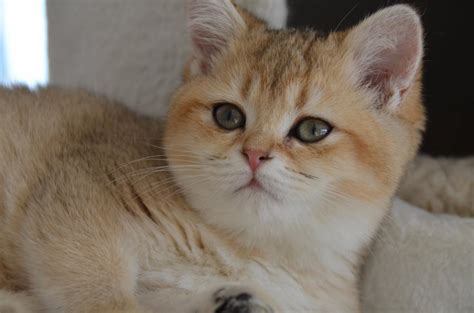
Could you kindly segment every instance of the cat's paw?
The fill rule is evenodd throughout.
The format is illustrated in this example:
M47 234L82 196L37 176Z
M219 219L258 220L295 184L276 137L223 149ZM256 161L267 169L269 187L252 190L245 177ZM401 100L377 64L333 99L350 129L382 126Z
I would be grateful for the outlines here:
M236 287L227 287L219 289L213 294L212 299L214 306L212 313L274 313L273 309L256 295L254 292L244 288Z

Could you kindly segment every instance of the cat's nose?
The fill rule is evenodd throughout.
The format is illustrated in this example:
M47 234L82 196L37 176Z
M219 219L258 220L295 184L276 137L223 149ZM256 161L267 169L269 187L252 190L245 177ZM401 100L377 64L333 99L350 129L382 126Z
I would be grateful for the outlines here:
M268 151L259 150L253 149L244 149L242 153L243 153L243 155L247 157L248 163L253 173L254 172L255 173L262 163L271 159L271 158Z

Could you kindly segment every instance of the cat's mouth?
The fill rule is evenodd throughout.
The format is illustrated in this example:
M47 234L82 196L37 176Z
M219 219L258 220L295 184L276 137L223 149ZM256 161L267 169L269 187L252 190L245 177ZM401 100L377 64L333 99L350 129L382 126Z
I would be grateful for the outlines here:
M251 189L257 191L265 191L264 187L262 185L259 180L254 177L250 180L250 181L241 187L236 190L236 192L243 191L241 190L247 189Z
M259 190L264 190L263 186L262 185L256 178L252 178L251 181L245 186L248 188Z
M235 191L237 193L246 190L248 190L256 192L262 192L267 194L274 198L274 196L257 178L253 177L248 183L243 186L239 188Z

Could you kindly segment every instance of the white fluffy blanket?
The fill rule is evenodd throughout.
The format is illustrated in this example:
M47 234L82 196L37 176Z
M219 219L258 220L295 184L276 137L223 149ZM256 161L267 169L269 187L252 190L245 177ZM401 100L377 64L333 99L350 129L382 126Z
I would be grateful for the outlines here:
M460 216L474 216L474 157L458 159L436 158L421 155L410 166L405 177L400 186L399 196L412 204L397 199L372 248L364 270L363 281L363 293L364 313L428 313L432 312L455 313L466 313L474 312L474 219ZM457 215L428 213L426 210L440 213L449 212Z
M179 84L180 72L188 52L185 29L185 0L125 0L103 1L77 0L73 1L49 0L48 4L51 75L53 84L87 88L120 100L139 112L152 115L163 115L166 111L166 104L171 91ZM458 313L474 312L474 220L446 215L434 215L397 200L390 215L372 249L364 273L363 288L364 312L395 313L431 313L435 312ZM460 160L434 159L421 156L412 166L400 189L400 195L415 205L429 209L434 212L445 211L463 213L469 211L474 212L474 158ZM263 17L272 21L274 27L283 26L287 12L284 0L239 0Z
M379 234L378 238L371 250L365 269L363 279L363 291L364 313L474 313L474 219L447 215L434 215L400 200L396 200L391 213Z
M405 177L400 186L399 195L405 200L415 205L435 213L450 213L461 216L474 216L474 157L462 158L457 159L449 158L433 158L426 156L419 156L410 166Z

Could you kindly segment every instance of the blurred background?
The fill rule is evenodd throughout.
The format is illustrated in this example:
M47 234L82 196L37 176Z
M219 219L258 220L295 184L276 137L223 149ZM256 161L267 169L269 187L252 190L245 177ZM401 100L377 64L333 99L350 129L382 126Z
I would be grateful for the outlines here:
M46 0L0 0L0 83L5 84L10 84L20 82L33 87L39 84L46 84L48 80L47 34Z
M435 0L403 1L391 1L369 0L364 1L342 0L289 0L290 15L289 26L300 28L310 27L326 32L337 29L342 30L354 25L364 17L380 8L397 3L408 3L417 8L422 16L426 31L425 84L424 94L429 117L428 127L422 149L426 153L437 156L464 156L474 154L474 93L471 89L474 80L472 76L474 71L474 50L470 42L472 37L472 27L469 2L465 1L451 2ZM32 87L45 84L49 81L47 12L46 0L0 0L0 84L24 83ZM81 5L93 6L95 1L90 1ZM157 2L149 1L151 7ZM96 0L102 2L112 0Z

